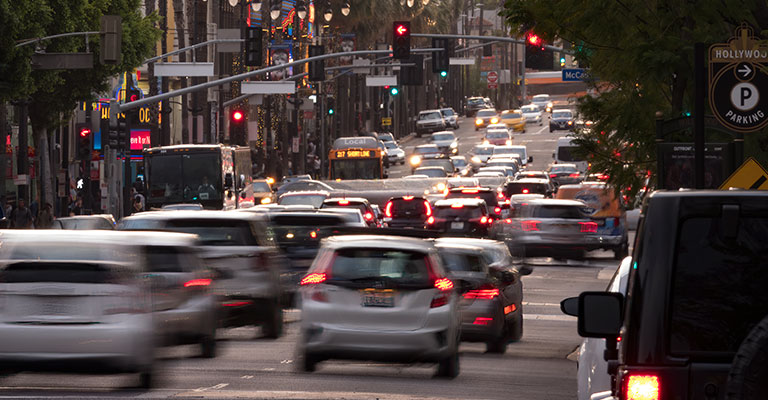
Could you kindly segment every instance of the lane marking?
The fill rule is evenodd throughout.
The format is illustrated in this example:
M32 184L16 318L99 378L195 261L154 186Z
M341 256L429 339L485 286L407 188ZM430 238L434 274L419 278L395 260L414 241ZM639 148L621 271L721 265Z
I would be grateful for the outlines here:
M524 312L523 317L524 320L535 320L546 321L569 322L576 322L577 318L572 316L564 315L557 315L535 314L525 314Z
M525 302L525 301L521 304L525 305L536 306L554 306L559 308L561 304L557 303L547 303L529 302Z
M201 387L194 389L193 388L193 392L199 393L204 392L210 390L217 390L222 389L230 385L227 383L220 383L210 387Z

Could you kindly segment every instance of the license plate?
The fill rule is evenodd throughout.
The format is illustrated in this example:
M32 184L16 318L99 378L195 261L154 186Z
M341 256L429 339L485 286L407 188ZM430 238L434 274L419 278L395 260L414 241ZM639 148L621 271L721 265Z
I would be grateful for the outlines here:
M463 229L464 227L464 223L462 222L452 222L450 226L451 226L451 229Z
M362 305L366 307L394 307L394 291L379 292L369 291L364 291L362 294Z

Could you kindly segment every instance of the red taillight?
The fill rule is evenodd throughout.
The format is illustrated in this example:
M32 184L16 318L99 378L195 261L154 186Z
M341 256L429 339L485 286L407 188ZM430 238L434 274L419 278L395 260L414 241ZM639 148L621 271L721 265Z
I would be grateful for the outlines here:
M465 189L461 190L461 193L471 194L475 194L479 193L479 190L477 189Z
M454 285L452 281L450 279L446 278L438 278L440 279L436 279L434 284L435 288L436 288L441 291L447 291L453 289Z
M549 174L550 178L557 178L558 175L556 174L550 174L550 176Z
M450 295L445 293L440 293L433 298L430 305L430 308L435 308L443 306L448 304L450 297Z
M349 200L343 199L341 200L339 200L338 203L340 205L348 205L350 204Z
M403 200L409 201L414 199L414 196L402 196Z
M498 199L505 199L505 196L503 192L499 192L497 195Z
M435 220L436 219L432 216L430 216L426 221L426 223L432 225L430 224L434 224Z
M569 177L573 178L577 178L580 177L580 174L578 173L573 173L569 174Z
M530 193L529 189L523 189L522 192L522 194L528 194Z
M525 220L521 221L521 226L522 230L527 231L538 231L539 229L538 224L541 222L537 220Z
M496 214L500 214L501 212L501 208L499 207L495 207L494 210Z
M460 203L455 203L451 205L451 208L456 208L454 209L463 208L464 206L464 204Z
M492 289L477 289L466 292L463 296L466 299L481 299L490 300L500 295L499 289L494 288Z
M228 302L222 303L222 306L227 307L240 307L248 305L250 305L254 302L250 301L234 301L232 302Z
M486 216L482 216L480 220L480 223L483 224L488 223L488 218Z
M199 279L193 279L186 282L185 282L183 286L186 287L207 286L211 285L211 279L203 278Z
M312 239L318 238L317 237L317 232L315 231L311 231L309 235Z
M432 214L432 210L430 205L428 201L424 201L425 211L425 215L427 216L431 216Z
M579 222L580 228L580 232L585 233L596 233L597 231L597 223L595 222Z
M385 208L385 216L389 218L392 218L392 208L393 204L390 200L386 205Z
M489 325L493 322L493 318L485 317L476 317L473 323L475 325Z
M627 400L660 400L660 381L658 376L654 375L631 375L626 378L625 394L624 398Z
M324 273L311 273L301 279L300 284L300 285L304 285L317 284L324 282L327 278L327 275Z
M364 214L364 218L368 221L371 221L373 218L373 214L369 212L367 212Z
M516 311L517 308L515 304L514 303L510 305L505 307L504 308L503 310L505 315L513 312Z

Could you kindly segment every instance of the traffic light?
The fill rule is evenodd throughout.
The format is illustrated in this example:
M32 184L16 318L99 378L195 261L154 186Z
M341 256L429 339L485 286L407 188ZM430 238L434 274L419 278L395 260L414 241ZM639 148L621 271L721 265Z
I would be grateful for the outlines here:
M77 146L77 158L81 160L90 160L90 155L92 150L93 132L91 128L88 124L76 124L76 132L77 136L76 140Z
M563 67L564 67L566 62L566 58L563 56L561 56L560 59L560 66Z
M324 81L325 79L324 60L317 61L313 61L309 62L308 80L313 82ZM325 54L324 53L324 47L321 45L309 45L309 57L313 57Z
M390 90L390 94L393 96L395 96L399 94L399 89L396 87L391 87Z
M332 97L328 97L327 100L327 111L328 115L334 115L335 111L335 99Z
M137 88L130 86L126 85L126 93L125 102L131 102L136 101L142 98L143 96L140 90Z
M231 114L230 123L230 143L235 144L245 144L246 140L245 133L245 122L246 124L245 112L239 109L235 109Z
M405 60L409 58L410 54L411 36L410 25L410 21L395 21L393 24L393 57L396 59Z
M245 58L244 56L246 66L261 66L263 62L263 51L262 53L263 46L262 35L263 35L261 27L247 27L245 30L245 39L244 46Z
M415 65L411 66L400 66L400 75L398 80L402 86L418 86L423 85L424 67L423 69L424 55L411 54L406 63Z
M536 70L554 70L554 54L552 50L547 50L542 38L533 32L528 32L526 35L525 56L526 68L530 68Z
M125 120L119 120L117 130L117 149L120 151L125 151L129 150L129 146L130 144L128 128L127 124Z
M493 55L493 49L492 44L485 44L487 45L483 46L483 57L492 57Z
M526 35L526 45L530 47L539 48L543 51L542 45L542 41L541 37L536 34L532 32L528 32Z
M440 73L443 71L447 71L449 67L449 60L451 55L452 47L451 43L448 39L440 38L432 38L432 48L442 48L442 51L434 52L432 56L432 71L435 73Z
M119 64L121 60L122 23L120 15L102 15L100 19L100 41L99 56L101 64Z
M444 70L442 70L441 72L440 70L440 75L442 78L446 78L448 75L448 71Z

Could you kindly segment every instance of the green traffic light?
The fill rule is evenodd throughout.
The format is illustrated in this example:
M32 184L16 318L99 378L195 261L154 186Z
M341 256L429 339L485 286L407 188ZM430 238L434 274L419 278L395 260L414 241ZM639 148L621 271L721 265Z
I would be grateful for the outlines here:
M334 113L334 109L330 108L329 110L328 108L328 113L329 115L333 115Z
M440 76L444 78L447 77L448 73L447 71L443 70L444 71L440 71Z
M561 57L560 60L561 64L562 64L566 62L566 58L565 57Z
M395 96L396 95L400 92L399 91L396 87L392 87L390 90L391 95Z

